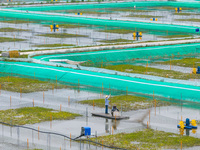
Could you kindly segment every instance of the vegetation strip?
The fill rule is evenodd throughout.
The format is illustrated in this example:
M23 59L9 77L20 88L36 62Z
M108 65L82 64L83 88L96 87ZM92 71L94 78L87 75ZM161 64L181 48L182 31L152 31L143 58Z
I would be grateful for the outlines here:
M97 42L108 43L116 43L129 42L133 42L133 40L121 39L115 39L111 40L101 40Z
M25 41L25 39L12 38L6 37L0 37L0 43L7 42L14 42Z
M195 18L191 18L189 19L174 19L177 21L192 22L200 22L200 19Z
M82 25L79 24L59 24L58 22L59 27L62 28L75 28L84 27L88 27L85 25L80 24ZM45 27L50 27L51 24L47 25L42 25Z
M150 12L150 10L143 10L136 8L137 9L129 8L108 8L107 10L112 11L116 11L120 12L118 11L125 12Z
M166 35L164 36L159 36L157 37L166 38L181 38L192 37L192 35Z
M99 14L97 15L105 14L109 14L107 12L101 11L97 11L100 9L87 9L89 10L85 9L81 9L77 10L54 10L50 12L64 13L75 13L73 14L80 12L78 13L87 14ZM111 13L110 11L109 13Z
M86 25L74 24L59 24L59 27L64 28L75 28L84 27L88 27Z
M39 23L36 21L22 20L0 20L0 22L10 23L15 24L19 24L32 23Z
M200 59L198 58L185 58L181 59L173 60L172 59L170 63L170 61L157 62L157 64L168 65L170 65L171 62L171 64L172 65L177 66L187 67L196 68L198 66L200 66Z
M32 47L58 47L71 46L76 46L72 44L43 44L41 45L35 45Z
M172 70L166 70L154 68L142 66L138 66L126 64L124 65L117 65L105 66L104 68L112 70L120 71L129 73L133 73L144 74L158 76L162 77L166 77L175 79L179 79L186 80L191 79L191 74L189 73L184 73ZM197 75L193 75L192 78L199 79L200 79L200 76Z
M122 95L118 96L114 96L109 99L110 100L110 104L109 108L111 108L113 104L116 104L119 109L122 107L123 110L121 111L126 111L142 109L146 109L151 107L154 106L155 101L154 100L143 97L128 95ZM78 103L91 105L92 106L94 101L94 105L101 108L105 107L105 99L96 99L94 100L89 100L79 101ZM156 103L156 107L169 105L170 103L157 100Z
M0 32L18 32L27 31L31 31L29 30L23 29L11 28L7 27L9 28L0 28Z
M157 9L161 9L172 10L176 11L175 10L176 7L168 6L162 6L158 7L152 7L150 8ZM182 10L190 10L199 9L197 8L183 7L182 7L181 6Z
M86 35L73 34L63 33L53 33L51 34L38 34L37 36L51 37L54 38L66 38L79 37L89 37Z
M198 138L193 137L189 136L184 136L177 134L161 131L150 129L145 129L145 130L132 133L121 133L113 135L103 136L101 136L97 138L97 142L102 142L102 140L104 144L107 145L118 147L130 150L135 149L145 150L154 149L177 149L181 147L181 140L183 144L182 143L183 148L196 146L200 146L200 139ZM96 141L96 138L92 138L93 141Z
M45 81L41 81L36 79L32 79L16 77L8 76L7 74L1 73L0 72L0 76L4 76L0 78L1 89L3 90L15 92L20 92L20 88L22 93L27 93L41 91L45 91L49 89L52 89L53 87L58 88L65 88L69 87L69 86L58 84L52 83Z
M13 109L5 110L1 110L0 113L0 121L3 122L7 123L11 123L14 125L18 125L33 124L51 120L51 115L53 120L70 120L81 115L77 114L62 111L58 111L51 109L39 107L25 107L23 108Z
M139 15L132 14L125 16L127 17L131 17L144 18L162 18L162 16L158 16L148 15Z
M127 29L108 29L110 30L104 29L106 30L97 30L100 32L112 33L125 34L133 33L135 30L136 29L131 30Z

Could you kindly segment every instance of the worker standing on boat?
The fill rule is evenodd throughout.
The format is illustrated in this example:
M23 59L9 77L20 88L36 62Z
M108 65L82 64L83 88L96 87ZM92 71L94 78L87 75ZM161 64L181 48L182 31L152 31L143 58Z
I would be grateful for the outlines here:
M107 96L109 95L106 95L105 102L105 114L108 114L108 108L110 100L107 99L109 99L111 95Z

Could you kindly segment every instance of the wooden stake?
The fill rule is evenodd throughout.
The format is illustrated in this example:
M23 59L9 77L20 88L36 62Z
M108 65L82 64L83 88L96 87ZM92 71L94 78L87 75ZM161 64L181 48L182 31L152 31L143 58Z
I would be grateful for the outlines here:
M50 114L50 127L52 130L52 114Z
M154 99L154 90L153 92L153 101Z
M94 99L93 101L93 111L94 109Z
M68 96L68 106L70 106L70 96Z
M27 138L27 149L29 149L29 140Z
M71 132L70 134L70 149L71 147Z
M150 122L150 109L149 111L149 124Z
M56 90L57 88L57 74L56 76Z
M20 87L20 98L22 98L22 89Z
M146 74L147 74L148 62L147 60L146 69Z
M54 83L52 86L52 94L54 94Z
M182 140L181 142L181 150L182 150Z
M34 106L34 98L33 100L33 108Z
M10 108L12 104L11 99L11 95L10 97Z
M38 127L38 141L39 139L39 125Z
M113 134L113 125L112 127L112 136Z
M103 93L103 81L102 83L102 95Z
M44 94L44 90L43 92L43 105L44 103L45 95Z
M155 117L156 115L156 98L155 100Z
M147 122L147 130L148 128L148 120Z
M60 112L62 108L62 104L60 104Z

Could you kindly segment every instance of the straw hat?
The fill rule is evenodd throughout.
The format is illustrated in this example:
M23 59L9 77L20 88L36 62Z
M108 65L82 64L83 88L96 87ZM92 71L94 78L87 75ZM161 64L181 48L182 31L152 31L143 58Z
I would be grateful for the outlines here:
M107 99L108 95L106 95L106 97Z

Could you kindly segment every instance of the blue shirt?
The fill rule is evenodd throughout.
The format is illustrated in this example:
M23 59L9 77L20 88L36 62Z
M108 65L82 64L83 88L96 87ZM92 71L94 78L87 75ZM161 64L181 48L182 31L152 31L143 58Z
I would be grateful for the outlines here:
M105 105L109 105L109 102L111 101L108 100L110 96L109 96L105 98Z

